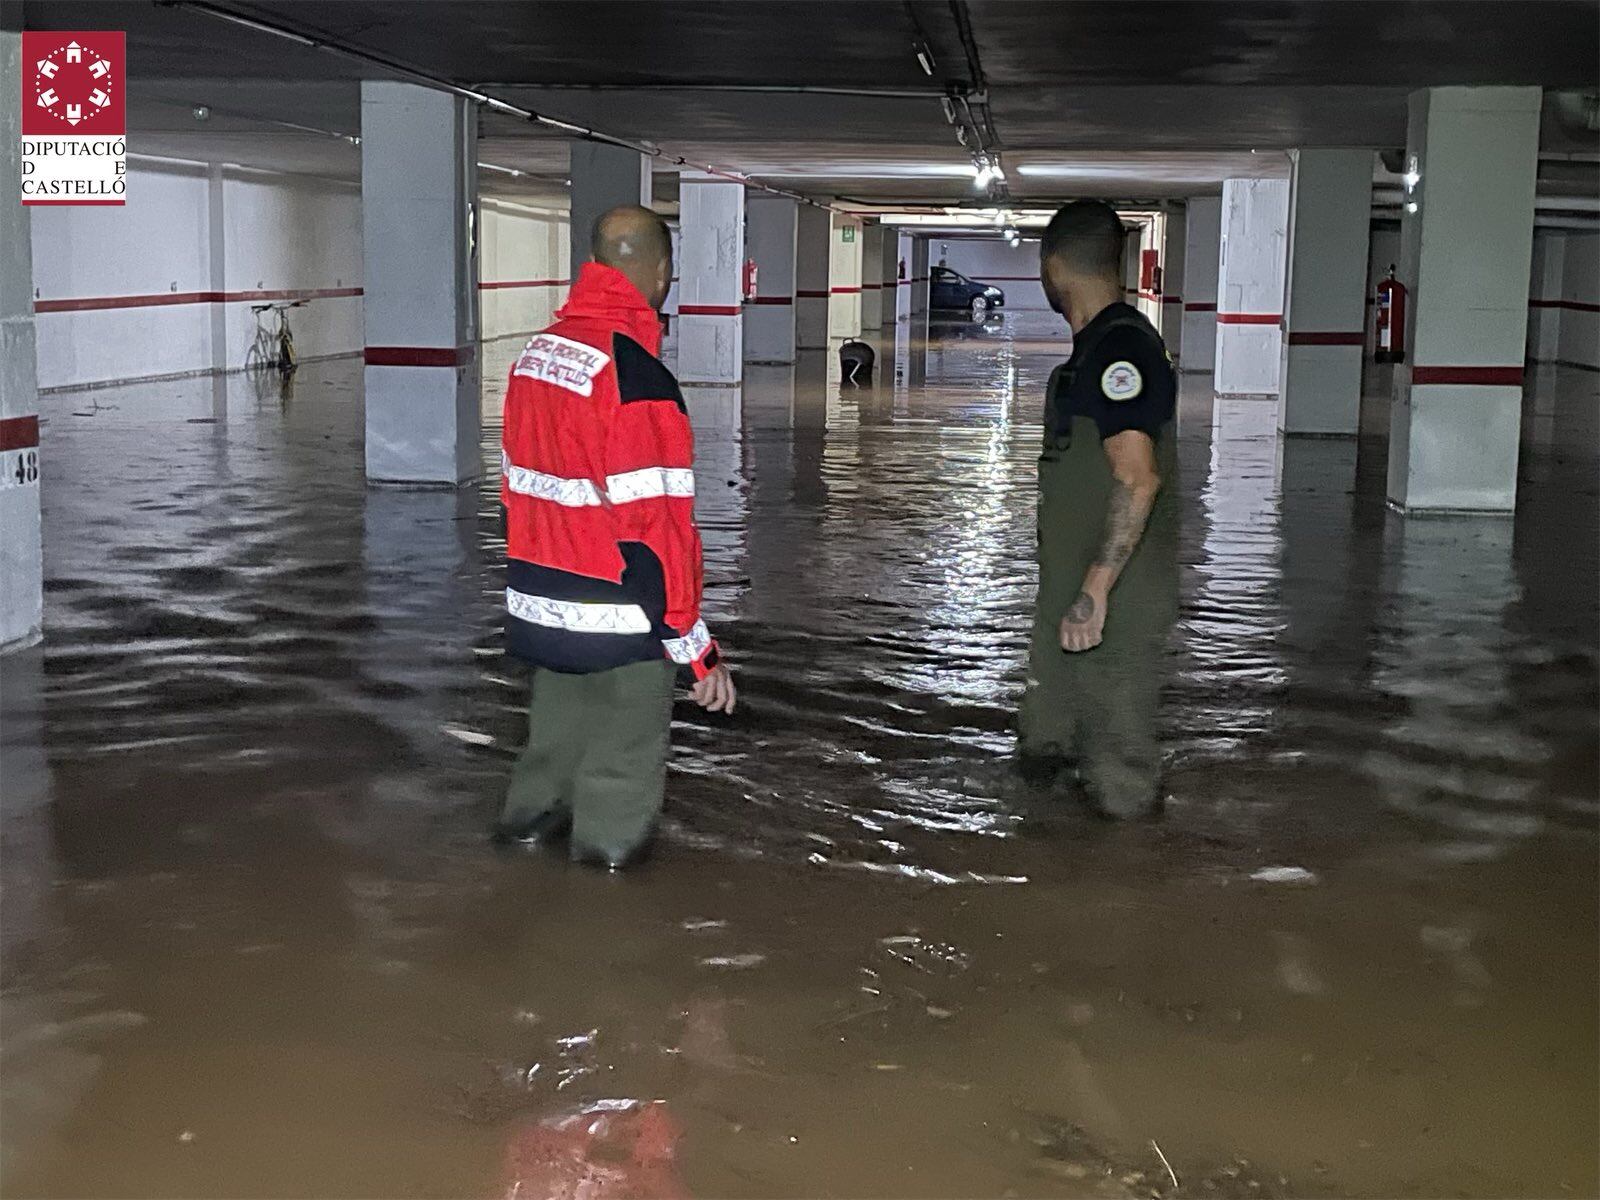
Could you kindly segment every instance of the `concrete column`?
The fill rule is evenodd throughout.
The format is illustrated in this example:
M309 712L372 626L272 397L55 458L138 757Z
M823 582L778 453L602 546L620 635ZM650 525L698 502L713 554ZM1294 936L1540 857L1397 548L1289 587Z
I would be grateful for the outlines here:
M365 81L361 84L365 358L366 468L369 482L454 486L481 474L480 364L478 359L477 268L472 240L476 199L476 112L468 100L429 88L391 81Z
M1237 179L1223 181L1215 390L1222 395L1275 395L1279 389L1284 272L1286 257L1289 181L1261 179Z
M1220 197L1207 196L1189 198L1185 213L1184 295L1181 369L1186 372L1211 374L1215 368L1220 241L1221 203Z
M575 278L582 265L590 260L590 242L594 221L607 210L620 205L641 205L650 208L652 200L650 157L636 151L603 143L576 140L569 143L571 277Z
M795 286L798 201L786 197L757 192L746 197L746 232L748 256L755 261L758 273L756 298L745 306L744 333L744 352L747 363L794 363L796 348Z
M798 210L795 277L796 281L796 344L799 349L826 349L828 345L831 212L813 205L803 204Z
M832 231L830 236L829 329L831 337L841 339L859 338L861 332L862 226L861 219L834 212L831 216Z
M901 306L899 265L901 260L901 235L895 227L885 227L882 232L881 257L879 271L879 277L882 289L883 323L885 327L892 326L902 318Z
M36 366L30 210L20 202L21 89L11 83L0 90L0 652L36 641L42 629L42 560L39 426ZM0 77L10 82L22 78L21 34L9 28L0 31Z
M1278 426L1284 434L1357 435L1359 426L1373 154L1369 149L1309 149L1294 152L1289 201L1288 242L1280 365Z
M910 311L912 315L920 315L929 312L930 256L930 246L927 238L914 236L911 241L910 277L912 282Z
M864 331L880 329L884 323L884 302L881 276L882 250L885 231L881 225L864 226L861 235L861 326Z
M745 250L745 185L701 172L683 172L680 179L680 225L678 378L684 383L734 384L742 378L743 350L742 272Z
M1182 361L1182 338L1184 319L1183 297L1185 284L1186 216L1182 207L1172 207L1167 214L1165 224L1165 244L1162 255L1162 290L1159 328L1169 354L1177 361Z
M1406 336L1407 359L1395 373L1387 498L1403 510L1513 511L1515 500L1541 99L1539 87L1448 87L1412 92L1409 103L1407 167L1419 177L1402 218L1401 281L1411 289Z
M1560 357L1560 339L1563 312L1561 304L1564 294L1567 241L1566 233L1546 230L1537 232L1533 240L1526 358L1535 362L1556 362Z

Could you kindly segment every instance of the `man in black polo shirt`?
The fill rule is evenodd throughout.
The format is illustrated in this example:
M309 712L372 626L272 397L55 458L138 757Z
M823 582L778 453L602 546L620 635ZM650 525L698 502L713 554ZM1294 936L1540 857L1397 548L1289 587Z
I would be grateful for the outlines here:
M1165 645L1177 608L1175 457L1176 376L1160 335L1146 318L1122 299L1123 225L1109 205L1085 201L1067 205L1054 216L1041 239L1041 278L1052 307L1066 318L1073 333L1072 357L1052 374L1047 393L1038 518L1040 578L1027 687L1020 716L1020 750L1026 766L1052 775L1063 765L1074 765L1098 813L1115 819L1153 815L1161 810L1160 754L1155 727Z

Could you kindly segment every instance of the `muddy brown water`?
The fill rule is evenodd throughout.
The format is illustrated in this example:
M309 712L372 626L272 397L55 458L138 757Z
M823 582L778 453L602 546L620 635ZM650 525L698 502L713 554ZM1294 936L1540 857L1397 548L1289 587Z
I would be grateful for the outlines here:
M1170 809L1161 824L1114 828L1086 818L1070 794L1028 787L1011 765L1032 585L1033 481L1042 383L1066 347L1044 315L1017 313L883 346L890 373L873 392L841 394L822 356L693 395L711 621L736 663L744 700L731 722L681 705L662 852L636 875L606 878L547 856L496 856L481 837L524 729L522 674L500 654L495 493L369 491L363 482L360 368L348 360L304 365L286 398L270 380L184 380L44 397L47 640L5 660L0 1126L6 1196L481 1196L494 1194L510 1128L603 1099L665 1099L686 1130L678 1163L695 1196L1595 1196L1597 1172L1596 376L1543 370L1532 379L1517 520L1401 519L1383 506L1383 380L1373 379L1363 439L1278 441L1270 403L1214 398L1187 378L1181 425L1184 593L1163 717ZM515 345L488 346L487 413Z

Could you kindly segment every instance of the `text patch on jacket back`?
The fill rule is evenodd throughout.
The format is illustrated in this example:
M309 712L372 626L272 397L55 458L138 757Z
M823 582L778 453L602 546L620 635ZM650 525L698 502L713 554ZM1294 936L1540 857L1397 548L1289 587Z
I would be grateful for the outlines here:
M595 379L612 361L605 353L587 344L549 333L539 333L530 339L516 363L513 373L557 386L584 397L593 395Z

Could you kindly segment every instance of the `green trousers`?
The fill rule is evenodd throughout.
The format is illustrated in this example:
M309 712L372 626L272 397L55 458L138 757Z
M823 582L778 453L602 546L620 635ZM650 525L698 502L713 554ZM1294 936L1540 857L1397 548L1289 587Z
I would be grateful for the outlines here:
M1060 648L1059 624L1067 603L1053 604L1042 594L1033 630L1027 685L1019 716L1019 750L1032 758L1071 760L1095 801L1108 815L1124 817L1141 815L1159 804L1161 755L1156 733L1161 680L1161 643L1150 638L1103 644L1085 652L1067 653Z
M505 825L528 821L548 811L569 808L573 817L572 843L575 850L593 851L619 859L648 838L663 804L676 667L664 658L580 676L536 668L532 678L528 742L514 767L501 820Z

